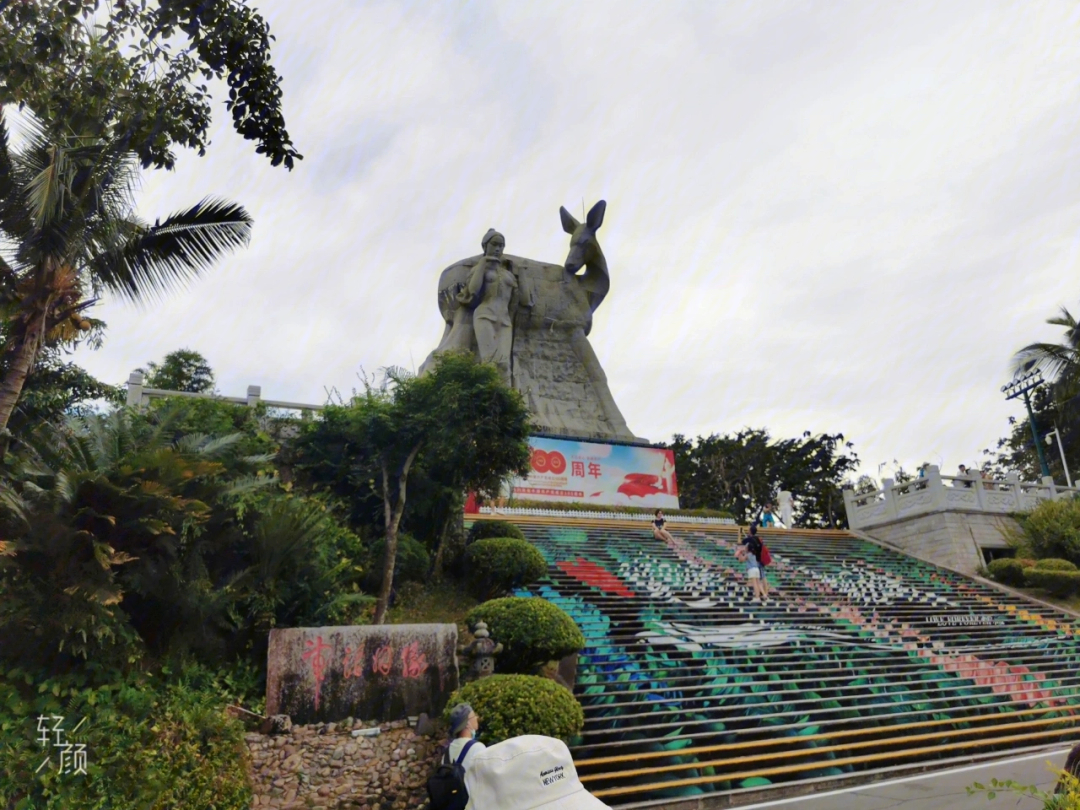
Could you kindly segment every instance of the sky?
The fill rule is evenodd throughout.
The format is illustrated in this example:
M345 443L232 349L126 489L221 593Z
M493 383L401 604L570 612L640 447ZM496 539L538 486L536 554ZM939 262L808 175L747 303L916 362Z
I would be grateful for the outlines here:
M132 370L183 346L208 357L223 395L242 395L255 383L269 399L322 404L332 389L349 395L361 370L420 365L442 336L435 289L442 268L478 252L489 226L504 232L509 254L562 264L569 244L557 214L562 204L577 215L601 198L609 203L599 238L611 271L611 292L597 312L590 339L631 431L654 441L765 426L777 437L843 432L873 476L881 463L977 464L1023 407L1001 395L1014 351L1035 340L1058 341L1062 331L1043 323L1063 306L1080 309L1077 263L1080 189L1080 7L1068 2L679 2L373 2L252 0L271 25L289 132L305 158L292 173L274 166L234 133L220 100L208 154L182 153L176 171L147 173L139 198L139 212L151 221L211 194L241 202L256 220L250 247L225 259L179 295L142 306L107 300L94 313L110 325L103 349L77 352L76 361L107 382L122 383Z

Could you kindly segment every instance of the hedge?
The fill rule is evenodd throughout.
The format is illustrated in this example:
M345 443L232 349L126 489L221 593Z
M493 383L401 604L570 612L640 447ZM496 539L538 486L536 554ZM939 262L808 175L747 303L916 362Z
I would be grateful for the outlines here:
M1000 558L990 562L987 567L990 578L1007 586L1022 587L1025 583L1024 567L1020 561L1014 558Z
M538 676L494 674L465 685L452 695L444 713L444 720L449 721L450 710L460 703L468 703L479 716L479 740L486 744L493 744L512 737L528 734L548 736L568 741L580 732L584 724L583 710L571 692L552 680Z
M556 605L543 599L532 597L509 597L488 601L474 608L467 616L466 623L472 628L480 621L486 622L492 639L504 645L504 650L496 658L496 669L501 672L514 673L530 673L538 666L580 651L585 645L583 634L571 617Z
M527 541L515 538L489 538L475 541L466 551L466 568L467 576L474 591L481 598L508 593L514 588L527 585L544 576L547 571L547 564L542 554Z
M1034 565L1034 568L1046 571L1078 571L1077 566L1068 560L1052 558L1038 560Z
M1080 593L1080 571L1045 570L1037 568L1025 569L1025 584L1030 587L1042 589L1055 596L1062 597L1069 597Z
M484 520L482 521L474 521L469 530L466 541L468 545L478 540L490 538L513 538L525 540L525 536L521 529L512 523L500 520Z

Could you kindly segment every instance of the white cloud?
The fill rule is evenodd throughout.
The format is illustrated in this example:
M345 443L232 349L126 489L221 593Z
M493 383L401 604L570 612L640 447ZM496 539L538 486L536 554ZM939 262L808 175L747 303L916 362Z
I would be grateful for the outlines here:
M208 157L182 156L177 173L149 175L141 208L152 217L215 193L243 202L257 219L253 245L162 306L139 310L110 301L97 313L111 324L105 349L78 358L102 377L119 383L135 367L183 345L206 353L229 394L260 383L267 398L320 401L327 387L352 388L358 368L420 364L441 334L434 289L440 269L475 252L487 227L502 229L513 254L559 263L567 250L556 210L609 200L601 238L612 272L612 292L598 313L591 339L631 429L654 440L764 424L777 435L844 431L872 472L881 460L971 462L1006 429L1005 417L1017 409L999 395L1012 351L1033 340L1058 337L1041 322L1063 304L1075 307L1080 203L1076 198L1080 55L1074 9L1058 3L753 4L639 3L322 3L317 13L291 2L263 0L274 33L290 131L307 158L291 174L271 167L221 121Z

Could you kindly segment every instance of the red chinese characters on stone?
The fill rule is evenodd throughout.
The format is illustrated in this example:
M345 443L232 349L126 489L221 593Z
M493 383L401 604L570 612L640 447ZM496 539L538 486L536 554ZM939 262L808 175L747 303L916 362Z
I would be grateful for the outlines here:
M428 666L426 655L420 651L420 645L418 641L414 641L402 648L401 659L403 676L407 678L416 678L420 676L427 670Z
M309 640L305 641L305 651L302 655L302 659L310 664L313 678L315 683L314 694L314 707L318 712L320 702L321 686L326 677L327 651L331 649L331 645L324 643L321 635L314 641Z
M364 665L365 648L365 644L361 643L355 651L346 646L343 667L343 677L362 677Z
M393 649L388 643L379 648L375 653L372 659L372 665L373 673L385 676L389 674L392 668L393 660Z

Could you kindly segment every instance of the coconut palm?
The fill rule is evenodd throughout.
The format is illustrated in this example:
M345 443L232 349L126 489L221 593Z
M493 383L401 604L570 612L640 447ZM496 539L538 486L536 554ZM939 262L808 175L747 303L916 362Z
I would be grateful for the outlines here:
M7 127L0 109L0 315L8 324L7 367L0 381L0 433L4 432L42 346L71 339L92 326L83 313L106 291L137 303L156 298L195 278L223 254L249 242L252 220L240 205L210 198L151 225L135 216L134 195L139 170L137 157L115 140L56 134L28 114L22 144L16 149L10 146Z
M1062 307L1058 316L1047 319L1046 324L1065 328L1064 338L1061 343L1033 343L1021 349L1013 356L1012 367L1014 374L1020 374L1033 369L1039 369L1046 379L1053 384L1055 399L1059 402L1072 398L1080 385L1080 325L1066 308Z

